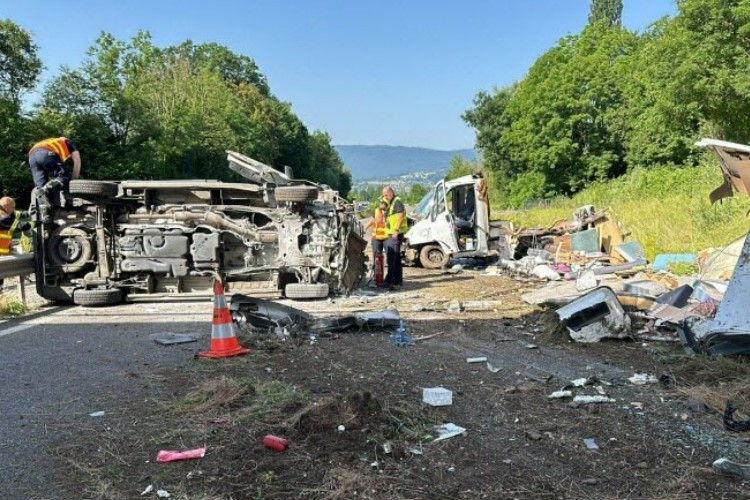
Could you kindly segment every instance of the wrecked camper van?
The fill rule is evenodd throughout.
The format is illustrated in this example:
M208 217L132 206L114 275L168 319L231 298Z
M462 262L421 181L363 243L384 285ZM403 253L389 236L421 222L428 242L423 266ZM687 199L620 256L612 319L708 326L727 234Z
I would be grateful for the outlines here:
M229 167L249 181L238 183L204 180L146 181L104 181L82 180L71 181L69 190L53 202L52 224L39 224L36 239L36 281L38 293L49 300L87 305L103 305L119 303L128 295L163 293L173 294L210 290L213 278L218 275L227 282L242 282L245 289L279 291L291 298L323 298L331 292L346 293L358 285L365 271L363 230L350 204L327 186L299 180L238 153L228 152Z
M505 258L510 255L510 238L506 223L499 221L489 221L490 209L487 180L480 174L472 174L448 181L442 180L418 203L410 216L411 227L405 235L404 253L407 264L420 264L424 267L433 269L443 267L453 258L473 258L490 259Z

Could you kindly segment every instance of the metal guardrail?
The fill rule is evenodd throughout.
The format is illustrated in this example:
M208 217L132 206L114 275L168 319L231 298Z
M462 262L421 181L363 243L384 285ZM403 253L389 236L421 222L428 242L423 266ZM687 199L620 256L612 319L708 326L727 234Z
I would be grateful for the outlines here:
M13 255L5 257L0 257L0 279L4 279L22 276L34 274L34 254L21 254L19 255Z

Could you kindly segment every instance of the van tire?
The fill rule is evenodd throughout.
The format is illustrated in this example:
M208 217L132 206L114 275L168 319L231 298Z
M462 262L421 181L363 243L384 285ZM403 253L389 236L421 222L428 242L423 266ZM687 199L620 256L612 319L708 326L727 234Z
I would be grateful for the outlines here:
M69 193L73 196L86 199L89 198L112 198L117 196L119 188L117 184L112 182L89 180L71 180L69 186Z
M420 251L419 258L420 264L427 269L439 269L448 264L449 258L439 245L425 245Z
M294 299L316 299L328 297L330 290L328 284L324 283L307 284L293 283L285 285L285 294L287 298Z
M281 202L309 202L317 200L318 196L318 190L316 187L306 186L282 186L275 189L274 193L276 201Z
M115 288L109 288L107 289L78 289L73 292L73 302L78 305L85 306L100 306L115 305L121 303L123 300L123 293L121 289Z

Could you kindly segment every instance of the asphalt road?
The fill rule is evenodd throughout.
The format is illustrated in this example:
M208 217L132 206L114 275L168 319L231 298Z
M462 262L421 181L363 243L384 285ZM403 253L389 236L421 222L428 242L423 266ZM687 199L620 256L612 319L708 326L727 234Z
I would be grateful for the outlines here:
M156 390L148 382L148 375L173 368L209 344L212 305L210 297L192 302L139 303L107 308L50 307L20 319L0 322L0 465L0 499L60 499L57 451L83 423L91 424L90 412L106 411L101 423L127 415L126 401L135 396L147 398ZM199 342L166 347L156 344L148 335L159 332L200 333Z

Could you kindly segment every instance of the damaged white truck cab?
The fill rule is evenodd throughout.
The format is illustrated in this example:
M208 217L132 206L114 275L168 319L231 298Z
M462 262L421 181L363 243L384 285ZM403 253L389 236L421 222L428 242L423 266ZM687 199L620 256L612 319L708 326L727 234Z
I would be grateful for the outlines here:
M280 291L290 298L322 298L332 292L345 293L357 286L365 272L363 229L351 205L326 186L298 180L238 153L228 152L229 167L249 181L235 183L206 180L144 181L71 181L69 192L59 197L52 211L52 223L39 223L35 245L37 290L42 297L59 302L72 302L84 305L102 305L118 303L128 295L209 291L215 275L227 282L235 282L238 289Z
M503 258L510 255L510 240L505 223L498 221L490 221L490 208L487 181L481 174L473 174L448 181L442 180L423 198L409 215L411 226L405 235L404 254L407 264L420 264L426 268L439 268L445 266L453 258L471 258L492 259Z

